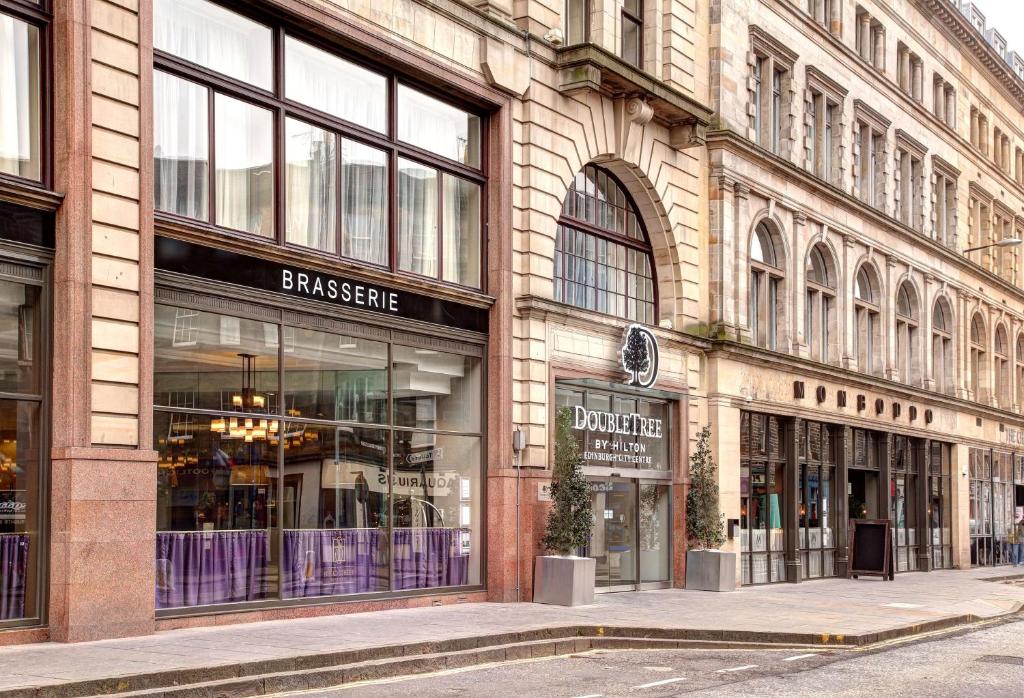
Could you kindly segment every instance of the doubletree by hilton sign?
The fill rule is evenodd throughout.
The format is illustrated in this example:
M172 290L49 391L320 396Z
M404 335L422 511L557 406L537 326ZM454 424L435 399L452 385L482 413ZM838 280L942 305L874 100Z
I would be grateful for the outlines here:
M397 317L453 327L482 333L487 331L487 310L452 301L439 299L404 290L295 267L264 259L199 245L157 235L155 247L155 266L160 270L282 294Z

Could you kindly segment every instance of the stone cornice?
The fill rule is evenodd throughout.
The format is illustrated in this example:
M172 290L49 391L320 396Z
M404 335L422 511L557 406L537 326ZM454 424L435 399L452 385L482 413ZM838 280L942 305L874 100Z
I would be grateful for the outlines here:
M833 185L826 183L793 163L771 153L733 132L725 130L717 130L708 132L708 149L723 148L756 162L765 168L785 170L786 177L814 194L850 209L860 217L871 221L907 241L925 248L933 255L964 271L974 275L994 289L1007 294L1020 304L1020 312L1024 314L1024 290L1016 287L967 259L955 250L948 248L902 224ZM829 227L841 234L850 234L841 227L830 222ZM730 172L729 177L739 180L739 176Z
M947 0L914 0L922 9L929 13L947 29L963 45L969 49L971 53L1017 101L1018 109L1024 111L1024 83L998 53L988 43L984 38L962 13Z

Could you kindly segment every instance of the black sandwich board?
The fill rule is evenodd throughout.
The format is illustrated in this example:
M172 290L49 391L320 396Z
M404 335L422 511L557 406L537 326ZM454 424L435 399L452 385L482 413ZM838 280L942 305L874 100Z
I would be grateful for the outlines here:
M870 520L864 519L854 519L850 521L849 540L849 553L848 576L855 578L862 576L878 576L890 580L894 580L894 572L892 554L891 523L889 519Z

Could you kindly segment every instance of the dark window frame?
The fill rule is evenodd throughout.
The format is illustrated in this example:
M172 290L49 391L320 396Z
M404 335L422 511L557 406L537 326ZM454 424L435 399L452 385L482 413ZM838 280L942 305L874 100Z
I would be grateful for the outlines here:
M153 50L153 70L189 81L207 90L208 152L208 219L202 220L158 210L155 217L174 226L203 230L236 241L287 250L297 250L332 262L343 261L417 281L425 279L449 287L487 293L487 265L489 174L488 110L469 101L458 101L413 76L385 64L375 62L354 51L339 51L337 45L299 25L230 0L207 0L271 29L273 89L268 91L157 49ZM264 236L216 224L216 183L216 145L214 100L217 93L271 111L273 122L273 236ZM288 117L334 134L339 146L336 162L336 217L334 250L326 251L286 241L286 214L285 121ZM384 134L285 98L285 37L291 37L384 77L387 83L387 120ZM340 150L341 139L348 139L384 152L387 160L387 265L379 265L342 255L342 207L344 188ZM479 165L474 168L399 140L397 108L399 83L479 118ZM398 160L411 160L437 171L437 252L436 275L428 276L398 268L399 211L398 206ZM479 286L471 286L444 280L444 192L443 177L455 176L480 186L479 255Z
M637 68L642 70L644 63L644 37L645 29L643 16L645 12L644 0L636 0L639 11L635 13L627 9L626 2L621 7L621 21L623 28L626 22L629 22L636 26L637 31L638 43L636 51L636 63L633 63L626 58L626 33L624 28L621 30L621 37L620 56L623 60Z
M40 122L38 126L39 130L39 179L34 179L0 172L0 184L8 184L20 187L28 186L37 189L41 188L53 190L54 184L53 161L53 135L54 131L53 110L53 58L52 25L53 21L52 0L0 0L0 14L6 15L35 26L39 31Z
M565 213L566 204L575 193L575 177L566 194L557 224L557 228L579 231L589 236L625 247L646 255L650 269L652 296L650 301L652 316L652 325L658 322L660 304L657 273L653 251L646 225L632 196L619 178L610 171L594 164L587 164L579 172L586 176L588 171L606 174L609 183L618 188L624 197L624 207L634 215L637 227L642 239L637 239L597 225L576 216ZM565 252L559 249L556 241L556 252L562 255L563 262L562 271L553 273L553 280L557 288L561 284L571 280L564 275ZM556 296L568 305L617 317L617 314L605 312L566 301L556 290ZM642 300L624 290L627 305ZM620 319L636 322L645 323L644 318L630 317L627 310L627 316ZM598 287L596 279L594 289L608 291ZM636 272L637 277L642 277L641 272Z

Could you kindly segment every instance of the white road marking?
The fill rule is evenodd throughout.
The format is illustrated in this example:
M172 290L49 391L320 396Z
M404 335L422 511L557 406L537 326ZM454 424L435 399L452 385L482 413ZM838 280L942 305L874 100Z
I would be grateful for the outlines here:
M783 661L795 661L807 658L818 656L818 653L808 653L785 658L784 657Z
M915 604L899 602L892 602L894 603L883 604L883 607L897 608L900 609L911 609L920 608L923 606L920 604Z
M642 689L660 686L678 682L685 681L685 677L677 677L648 683L635 686L632 688Z
M653 666L644 666L643 669L651 671L662 672L669 672L673 670L673 667Z
M587 695L574 697L577 698L602 698L602 694L589 694Z
M758 667L760 665L746 665L742 666L725 669L721 669L716 673L723 673L736 672L754 668Z

